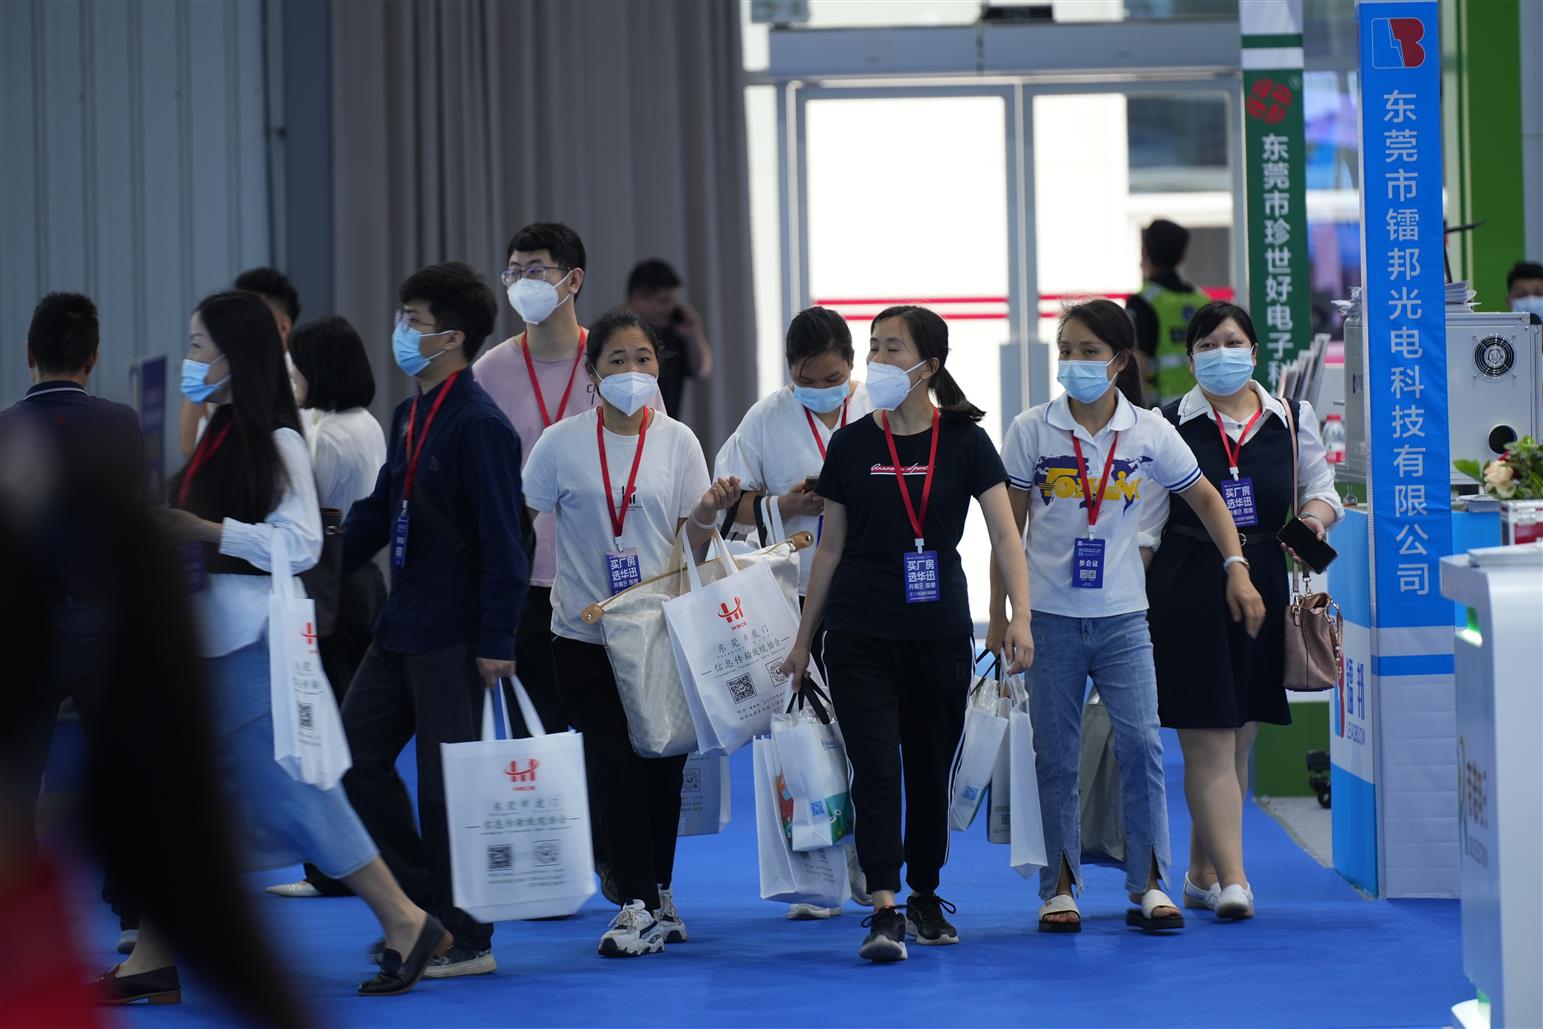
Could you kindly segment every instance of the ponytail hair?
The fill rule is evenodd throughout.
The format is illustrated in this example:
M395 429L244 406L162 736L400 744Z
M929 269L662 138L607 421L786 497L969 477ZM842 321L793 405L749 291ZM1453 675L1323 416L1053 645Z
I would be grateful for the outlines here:
M871 324L871 332L880 322L893 318L899 318L905 322L921 359L925 361L937 360L938 366L929 385L939 408L946 416L978 423L985 417L985 412L970 403L956 381L946 369L946 361L949 350L947 325L943 319L930 309L913 305L901 305L887 308L879 313Z
M1126 363L1117 375L1115 385L1131 404L1138 408L1146 408L1141 377L1135 351L1135 334L1131 318L1125 310L1108 299L1096 298L1073 305L1063 312L1058 329L1058 337L1067 322L1075 320L1090 331L1113 350L1116 357L1123 353L1127 355Z

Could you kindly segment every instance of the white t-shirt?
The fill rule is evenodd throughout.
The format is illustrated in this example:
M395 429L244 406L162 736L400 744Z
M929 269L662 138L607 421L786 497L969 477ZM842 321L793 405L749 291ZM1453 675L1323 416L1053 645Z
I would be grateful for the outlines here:
M715 478L739 477L742 489L777 497L788 493L811 476L819 476L824 464L824 452L835 430L828 429L818 417L810 414L787 385L755 403L715 458ZM837 422L837 429L872 412L865 385L859 382L847 401L845 418ZM819 527L819 516L802 515L783 519L785 537L805 531L815 535ZM806 594L814 547L801 551L800 595ZM781 541L764 540L763 545Z
M604 642L600 627L585 624L580 615L586 606L611 595L605 555L617 549L608 506L623 497L640 437L604 432L610 496L603 491L595 426L603 408L594 408L569 417L545 430L531 451L523 473L524 500L533 510L556 514L556 571L552 594L553 612L552 631L560 637L598 644ZM653 410L635 485L623 528L622 547L638 551L640 576L646 580L664 572L673 548L679 520L689 517L710 484L701 445L688 427L658 411Z
M334 412L315 412L317 416L306 431L321 507L339 509L345 516L354 503L372 493L380 471L386 460L386 443L380 423L363 407Z
M1052 402L1029 409L1015 418L1006 435L1002 454L1011 487L1029 493L1028 548L1032 610L1087 619L1146 611L1145 577L1137 540L1143 506L1162 489L1180 493L1194 485L1203 475L1187 443L1160 413L1134 407L1121 394L1112 420L1093 438L1073 419L1065 395ZM1115 453L1093 537L1105 541L1102 589L1072 587L1074 539L1088 535L1088 514L1072 434L1080 444L1093 491L1097 490L1112 445Z

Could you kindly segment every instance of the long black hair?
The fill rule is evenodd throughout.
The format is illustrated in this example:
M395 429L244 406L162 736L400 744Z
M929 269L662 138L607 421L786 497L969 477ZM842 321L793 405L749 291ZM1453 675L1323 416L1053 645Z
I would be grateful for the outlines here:
M879 313L873 320L870 331L874 331L880 322L893 318L904 320L922 361L935 360L939 363L930 385L938 406L946 415L978 423L985 415L984 411L970 403L957 383L946 369L946 361L949 350L947 324L941 317L929 309L913 305L900 305L887 308Z
M274 317L266 302L254 292L226 291L207 297L195 308L211 338L223 353L229 378L229 398L210 419L204 435L217 440L228 425L231 432L198 472L188 494L186 508L212 521L228 517L250 523L262 522L275 507L288 480L272 434L283 427L300 432L299 416L283 357L283 348ZM171 498L175 500L188 470L186 465L169 483Z
M1213 300L1200 308L1191 319L1187 330L1186 353L1193 357L1195 347L1199 341L1213 332L1228 319L1233 320L1253 346L1257 349L1259 341L1250 315L1243 307L1227 301Z
M1127 354L1127 361L1115 379L1115 385L1131 404L1139 408L1145 407L1140 373L1136 358L1134 328L1130 317L1124 309L1108 299L1096 298L1073 305L1064 311L1058 325L1058 337L1068 321L1076 320L1112 349L1117 357L1122 353Z
M800 311L789 325L785 339L785 357L790 370L795 364L835 351L850 365L855 362L855 351L850 329L845 319L838 313L828 308L816 306Z

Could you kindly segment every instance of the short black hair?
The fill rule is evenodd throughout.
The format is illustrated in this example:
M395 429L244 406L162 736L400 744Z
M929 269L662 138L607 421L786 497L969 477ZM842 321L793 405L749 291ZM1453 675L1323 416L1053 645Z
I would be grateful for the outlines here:
M40 372L74 373L83 370L99 349L99 323L97 310L92 300L82 294L69 292L51 292L43 297L35 307L27 336L27 340Z
M298 293L288 278L282 273L272 267L259 267L245 270L237 276L232 286L236 289L257 293L267 299L280 302L293 324L298 321L301 309Z
M632 269L627 281L627 292L629 296L636 293L651 294L680 287L684 282L673 267L662 259L651 258L640 262Z
M1191 234L1180 225L1165 219L1156 219L1142 232L1142 244L1151 263L1160 268L1169 270L1176 269L1184 259Z
M364 345L357 331L344 317L330 316L308 322L294 329L289 340L289 355L307 383L305 407L326 411L339 411L370 406L375 396L375 381Z
M1244 335L1255 348L1259 342L1255 327L1247 310L1237 304L1222 300L1214 300L1199 308L1189 322L1186 339L1186 353L1192 355L1198 342L1213 332L1228 319L1236 322Z
M585 351L585 360L588 371L596 370L598 360L610 338L618 332L631 327L642 331L651 343L657 360L662 363L669 353L657 331L641 316L625 307L617 307L605 313L588 328Z
M399 300L403 305L417 301L426 302L440 330L459 330L464 334L463 353L468 362L473 359L493 329L498 309L493 293L480 275L465 262L451 261L427 266L409 276L399 287Z
M527 252L546 250L561 268L587 270L587 254L582 240L573 229L562 223L538 223L528 224L513 235L509 243L506 255L506 266L516 251Z
M1543 279L1543 263L1527 261L1518 261L1507 275L1507 287L1508 293L1514 286L1516 281L1520 279Z
M836 352L850 365L855 361L855 351L850 329L844 317L829 308L814 306L799 312L790 323L785 339L785 357L790 370L796 364L822 355L827 352Z

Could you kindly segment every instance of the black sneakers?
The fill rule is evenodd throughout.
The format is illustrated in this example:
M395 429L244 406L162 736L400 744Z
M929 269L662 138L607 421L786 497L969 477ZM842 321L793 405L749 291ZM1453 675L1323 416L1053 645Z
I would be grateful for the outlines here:
M919 944L929 946L952 945L959 942L956 928L945 917L944 912L955 913L957 909L954 905L933 893L923 894L912 893L908 899L906 919L906 930L909 935L914 936Z
M885 963L905 960L908 955L905 941L906 931L906 919L894 906L878 910L862 922L863 927L871 929L860 948L859 954L862 958L879 963Z

